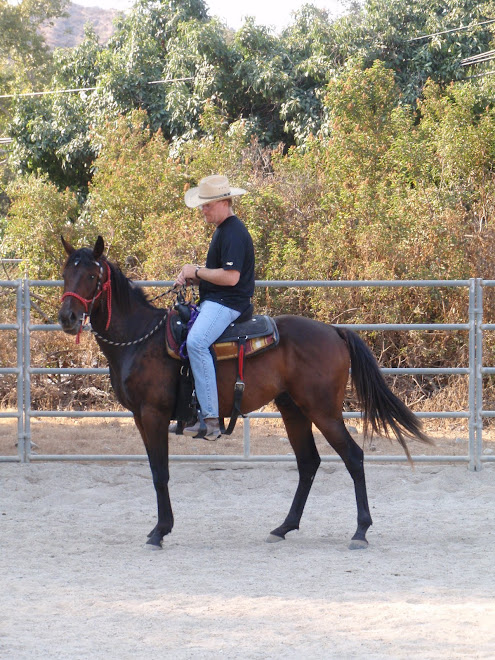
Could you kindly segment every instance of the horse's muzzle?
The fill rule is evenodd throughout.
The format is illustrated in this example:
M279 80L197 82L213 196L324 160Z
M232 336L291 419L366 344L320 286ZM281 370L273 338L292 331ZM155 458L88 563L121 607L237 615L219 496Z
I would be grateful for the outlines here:
M58 318L59 322L64 332L70 335L77 335L80 329L82 322L82 316L75 313L71 309L65 310L63 308L59 311Z

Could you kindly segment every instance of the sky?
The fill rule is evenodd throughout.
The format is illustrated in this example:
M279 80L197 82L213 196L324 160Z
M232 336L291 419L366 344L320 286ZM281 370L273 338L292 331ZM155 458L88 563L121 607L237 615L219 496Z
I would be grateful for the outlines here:
M234 0L205 0L209 15L218 17L230 27L236 30L242 25L246 16L254 16L256 24L271 27L277 32L292 22L291 14L305 4L312 4L317 7L328 10L334 17L344 13L346 0L249 0L245 3ZM124 10L132 6L134 0L72 0L77 4L84 6L97 6L103 9L117 9Z

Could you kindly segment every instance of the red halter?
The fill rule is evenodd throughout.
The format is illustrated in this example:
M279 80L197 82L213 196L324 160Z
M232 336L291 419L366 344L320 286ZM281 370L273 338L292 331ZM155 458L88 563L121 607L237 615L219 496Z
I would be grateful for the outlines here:
M86 317L89 317L92 311L93 306L97 299L105 292L107 293L107 322L104 330L108 330L111 320L111 271L107 262L104 262L107 270L107 280L102 285L103 273L103 268L101 264L99 264L100 272L95 293L92 299L86 299L74 292L69 291L64 293L61 298L61 303L68 297L75 297L84 307ZM79 336L82 330L82 324L77 336L76 343L79 343Z

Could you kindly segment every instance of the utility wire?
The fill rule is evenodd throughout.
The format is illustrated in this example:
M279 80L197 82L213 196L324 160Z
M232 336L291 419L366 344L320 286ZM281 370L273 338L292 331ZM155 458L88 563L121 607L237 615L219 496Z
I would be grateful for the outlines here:
M473 56L468 57L461 61L464 63L464 62L473 61L482 58L487 55L490 55L495 54L495 50L490 50L492 51L486 51Z
M85 88L79 88L56 90L52 90L39 92L23 93L16 94L0 95L0 99L4 98L25 97L30 97L37 96L54 94L73 93L91 91L98 89L98 87L89 87ZM148 85L157 84L193 80L195 77L185 77L183 78L167 79L147 82Z
M475 62L461 63L461 66L470 66L472 65L485 63L493 60L494 58L495 60L495 55L488 57L474 61Z
M410 42L442 35L460 31L474 28L489 24L495 22L495 19L491 19L480 23L474 24L467 26L463 26L435 33L420 36L412 38L406 41Z
M487 51L474 56L469 57L464 59L460 62L461 66L468 66L474 64L482 63L488 61L495 58L495 50L490 50L492 51Z

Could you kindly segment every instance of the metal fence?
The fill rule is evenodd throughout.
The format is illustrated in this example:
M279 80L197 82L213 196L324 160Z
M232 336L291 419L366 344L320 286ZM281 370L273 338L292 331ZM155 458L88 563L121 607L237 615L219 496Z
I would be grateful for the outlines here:
M9 281L0 281L0 291L11 290L15 297L15 322L11 323L0 323L0 337L6 332L16 332L16 367L10 367L0 366L0 375L15 375L17 387L17 409L11 412L4 411L0 411L0 418L13 418L17 419L17 433L18 453L18 457L0 456L0 460L11 461L27 460L28 455L24 443L25 437L24 430L25 408L24 395L25 357L23 351L24 310L23 295L24 288L22 280Z
M495 287L495 280L473 279L467 280L330 281L257 281L257 287L326 287L330 288L385 287L453 287L468 290L467 321L448 324L405 324L335 324L358 331L365 330L384 331L397 330L405 332L418 331L464 331L468 333L469 357L467 367L441 368L425 366L420 368L395 368L381 369L385 374L433 375L446 374L467 376L469 380L468 406L466 410L417 413L421 418L458 418L467 420L469 435L467 455L412 456L416 462L465 462L471 470L478 471L484 462L494 461L495 457L483 451L483 418L495 417L495 410L483 410L483 380L495 373L495 367L483 366L483 339L486 332L495 330L495 324L483 323L483 292L488 287ZM0 412L0 417L17 418L17 456L0 456L0 461L24 462L50 460L146 460L146 455L79 455L75 454L45 455L32 453L31 432L31 419L36 418L59 417L132 417L131 413L120 411L32 410L31 405L31 375L36 374L107 374L109 369L40 368L31 366L31 335L35 332L60 331L60 326L53 324L31 324L32 290L38 287L61 287L62 281L41 281L22 279L14 281L0 281L0 289L9 288L14 290L16 302L16 323L0 324L0 331L14 331L16 335L16 366L0 367L0 374L14 374L17 379L17 410ZM250 419L280 417L279 413L253 412L243 419L243 455L172 455L170 460L259 461L273 461L294 460L289 455L267 456L252 455L250 449ZM367 456L367 461L391 462L406 461L406 456ZM143 287L169 287L172 282L136 282ZM345 419L359 418L361 413L344 413ZM341 460L336 456L323 456L324 461Z

